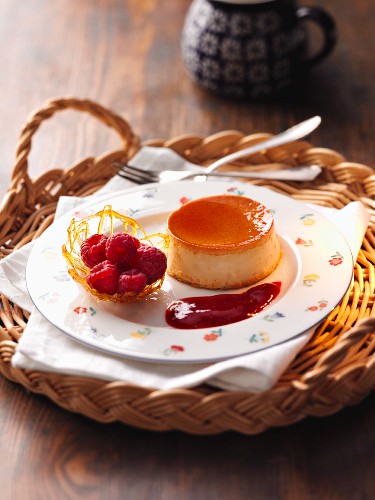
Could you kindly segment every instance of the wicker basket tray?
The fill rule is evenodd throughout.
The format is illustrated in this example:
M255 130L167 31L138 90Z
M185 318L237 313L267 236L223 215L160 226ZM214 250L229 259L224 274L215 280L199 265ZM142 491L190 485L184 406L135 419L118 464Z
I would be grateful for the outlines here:
M62 407L101 422L117 421L139 428L157 431L178 430L195 434L213 434L231 430L246 434L256 434L272 427L288 425L310 416L323 416L333 414L345 406L356 404L375 388L375 311L374 298L375 276L375 175L369 166L346 161L342 155L329 149L316 147L305 141L297 142L257 154L227 167L237 169L246 164L259 169L261 164L278 162L293 165L315 162L323 167L322 175L314 182L301 184L259 180L250 181L302 201L340 209L353 200L361 200L370 212L371 221L355 266L353 283L342 301L316 330L314 336L293 361L272 389L260 394L251 394L240 391L223 391L205 385L189 390L152 390L121 382L107 382L96 379L17 369L10 362L28 318L27 313L1 295L0 312L0 371L4 377L36 393L43 394ZM56 205L60 195L84 196L93 193L113 175L113 162L131 158L142 144L124 119L94 102L72 98L52 100L28 119L21 133L11 183L0 209L0 257L5 256L41 234L53 221ZM28 159L32 138L42 122L61 110L69 108L89 113L116 131L123 143L121 148L96 158L86 158L70 168L49 170L34 181L28 176ZM206 138L189 134L166 141L148 141L148 145L170 147L193 162L208 165L219 157L266 138L270 134L255 134L247 136L237 131L226 131Z

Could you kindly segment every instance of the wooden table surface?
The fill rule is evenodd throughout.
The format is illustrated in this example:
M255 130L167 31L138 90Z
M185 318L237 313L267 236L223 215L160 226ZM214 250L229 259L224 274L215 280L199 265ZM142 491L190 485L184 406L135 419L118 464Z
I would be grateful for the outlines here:
M320 114L324 122L311 138L314 144L341 152L349 160L374 166L375 150L375 39L374 35L375 7L373 0L316 0L312 3L326 8L336 19L339 36L335 52L313 72L302 95L293 99L270 102L233 102L210 95L195 86L188 77L181 61L179 39L189 0L30 0L24 1L0 0L0 118L1 130L0 153L0 196L4 195L9 184L19 132L27 116L47 101L58 96L73 96L93 99L123 115L143 140L158 137L165 139L189 132L205 136L222 130L236 129L246 133L261 132L275 133L311 115ZM157 434L116 424L103 425L64 411L44 397L28 393L21 387L0 377L0 498L5 499L147 499L340 499L375 499L374 459L375 441L375 395L371 395L358 405L326 418L309 418L290 427L269 430L254 437L230 433L212 437L198 437L175 432ZM30 174L33 178L45 169L68 166L84 156L99 154L119 145L117 135L90 117L83 117L69 111L43 125L34 139L30 159Z

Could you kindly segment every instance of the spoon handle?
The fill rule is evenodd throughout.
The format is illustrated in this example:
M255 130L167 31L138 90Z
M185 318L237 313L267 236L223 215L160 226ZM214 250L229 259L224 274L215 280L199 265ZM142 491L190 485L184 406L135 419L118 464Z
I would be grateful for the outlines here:
M309 134L319 126L321 122L321 116L314 116L272 137L247 148L232 153L212 163L206 170L208 172L212 172L216 170L220 167L236 159L268 149L301 139Z

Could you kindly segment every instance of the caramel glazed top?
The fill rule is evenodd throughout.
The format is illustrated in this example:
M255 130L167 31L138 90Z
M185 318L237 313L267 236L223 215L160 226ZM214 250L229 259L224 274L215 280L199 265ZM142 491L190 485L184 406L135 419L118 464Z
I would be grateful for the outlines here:
M168 219L168 229L172 236L186 243L195 246L226 248L242 246L250 247L256 245L271 232L274 222L271 212L261 203L246 197L231 195L218 195L198 199L189 202L173 212Z

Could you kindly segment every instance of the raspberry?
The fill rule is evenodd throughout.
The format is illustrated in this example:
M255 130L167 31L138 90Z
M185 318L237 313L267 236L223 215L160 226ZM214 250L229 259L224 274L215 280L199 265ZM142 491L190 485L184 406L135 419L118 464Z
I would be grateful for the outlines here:
M96 290L101 293L105 293L111 295L115 294L117 292L119 277L119 273L116 265L107 260L106 260L93 267L88 275L87 274L86 280L90 287Z
M87 266L91 268L103 261L106 260L105 249L107 238L107 236L100 234L94 234L82 242L80 247L81 255L83 261Z
M167 259L165 253L158 248L147 245L141 245L137 251L137 259L135 265L136 269L141 272L145 274L147 279L147 284L153 283L159 279L162 278L166 271L167 265Z
M142 243L141 243L139 239L133 236L130 237L132 237L136 247L138 249Z
M120 275L118 288L118 292L122 294L130 292L140 293L145 287L146 285L146 276L142 273L135 269L126 272Z
M119 276L120 275L124 273L133 269L133 266L128 263L124 264L121 264L117 263L115 264L119 272Z
M139 245L139 241L128 233L116 233L109 237L106 244L106 258L112 262L112 263L127 267L130 269L136 257L137 253L137 246Z

